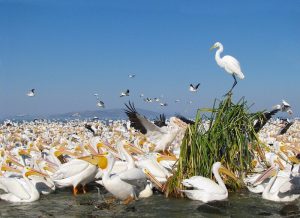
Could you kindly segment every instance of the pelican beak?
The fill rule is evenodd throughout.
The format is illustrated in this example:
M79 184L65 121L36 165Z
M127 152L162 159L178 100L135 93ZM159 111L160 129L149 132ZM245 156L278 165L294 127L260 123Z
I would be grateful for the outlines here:
M268 169L260 176L254 181L253 185L257 185L259 184L266 179L270 177L275 175L277 171L275 167L273 166L272 166Z
M31 169L25 173L25 176L28 177L34 175L44 177L50 177L48 175L36 170L32 169Z
M24 166L14 159L10 158L9 158L5 161L8 163L12 163L20 167L24 167Z
M233 174L235 173L233 173L226 168L222 166L221 166L219 170L220 173L223 173L230 177L234 180L236 181L239 179Z
M48 171L52 173L55 173L57 171L55 169L49 166L45 166L43 169L46 171Z
M287 158L294 164L300 164L300 160L296 157L298 156L292 156Z
M2 165L1 167L1 171L7 171L11 172L22 173L20 170L13 168L7 165Z
M280 161L278 157L275 161L274 159L274 163L277 163L279 166L280 170L284 170L285 168L281 161Z
M19 151L19 155L30 156L30 152L27 150L22 150L24 149L20 150Z
M156 185L161 191L163 190L163 186L150 172L150 171L145 168L144 167L143 171L148 179Z
M177 161L177 160L176 156L172 156L159 154L159 156L157 158L157 162L159 162L163 160L172 161Z
M106 169L108 164L108 161L106 157L106 154L101 154L103 155L98 154L97 155L93 155L77 158L85 161L86 161L93 165L97 166L102 169Z
M145 153L140 149L129 143L125 145L126 149L127 149L134 153L144 155Z

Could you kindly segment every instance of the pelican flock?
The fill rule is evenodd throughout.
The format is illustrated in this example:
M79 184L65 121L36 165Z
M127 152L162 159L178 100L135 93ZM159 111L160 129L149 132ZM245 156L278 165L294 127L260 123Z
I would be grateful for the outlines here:
M87 185L95 182L114 197L127 204L134 200L151 197L154 189L164 193L166 184L177 169L181 146L186 129L196 122L179 115L167 118L163 113L153 121L140 114L133 103L129 101L125 106L124 112L129 119L103 121L98 118L87 120L81 120L77 119L65 121L54 120L42 120L15 122L10 120L0 124L0 199L10 202L32 202L37 200L43 195L48 195L61 188L70 189L74 196L87 193ZM273 118L277 113L282 112L292 114L291 105L283 99L281 104L274 106L272 110L264 112L264 118L253 123L254 128L260 140L265 146L262 152L265 158L262 162L255 152L252 162L254 170L245 175L244 181L249 191L259 194L266 200L284 202L293 201L300 198L300 121L296 119L292 120ZM180 192L190 199L205 202L224 200L228 198L228 192L223 179L237 179L235 174L224 167L221 159L216 161L211 168L213 177L209 178L198 175L183 180ZM234 77L234 83L229 92L230 94L237 83L236 77L244 79L239 62L232 56L219 57L224 47L218 42L211 47L218 49L215 56L217 64ZM146 103L156 103L165 108L168 104L163 102L161 98L144 98ZM104 102L99 99L99 95L95 93L98 107L104 108ZM196 92L201 83L195 85L190 84L189 91ZM129 89L120 93L120 97L129 97ZM31 89L27 96L31 97L35 96L35 89ZM132 74L128 77L132 79L136 76ZM205 121L205 126L211 125ZM179 98L175 102L180 103Z

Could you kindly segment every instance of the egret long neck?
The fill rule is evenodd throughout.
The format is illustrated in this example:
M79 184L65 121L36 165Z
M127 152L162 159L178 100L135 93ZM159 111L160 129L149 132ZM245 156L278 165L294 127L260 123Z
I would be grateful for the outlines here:
M223 62L220 56L220 55L223 51L223 47L221 44L215 54L215 59L218 65L223 66Z

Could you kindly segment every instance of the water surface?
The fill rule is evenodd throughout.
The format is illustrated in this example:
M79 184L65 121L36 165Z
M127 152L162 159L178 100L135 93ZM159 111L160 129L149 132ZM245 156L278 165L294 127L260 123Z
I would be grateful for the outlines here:
M290 203L278 203L269 201L262 199L260 195L250 193L246 191L235 193L230 193L228 200L219 202L214 202L206 204L197 201L193 201L186 199L180 199L166 198L162 195L156 192L151 198L136 201L128 205L125 205L119 202L105 203L104 199L110 199L110 195L105 190L101 189L101 195L99 195L95 186L92 186L87 194L83 195L73 196L70 189L59 190L47 196L41 196L40 200L32 203L24 203L16 204L8 203L4 201L0 201L0 217L135 217L170 217L174 218L179 217L245 217L300 217L300 200Z

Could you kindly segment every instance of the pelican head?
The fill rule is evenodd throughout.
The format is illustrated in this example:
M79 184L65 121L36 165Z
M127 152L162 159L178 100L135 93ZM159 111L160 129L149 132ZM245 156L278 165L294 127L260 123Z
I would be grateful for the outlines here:
M216 171L220 171L218 172L223 173L230 177L236 181L238 180L237 178L233 173L223 166L222 165L220 162L216 162L215 164L214 162L213 168L213 172Z

